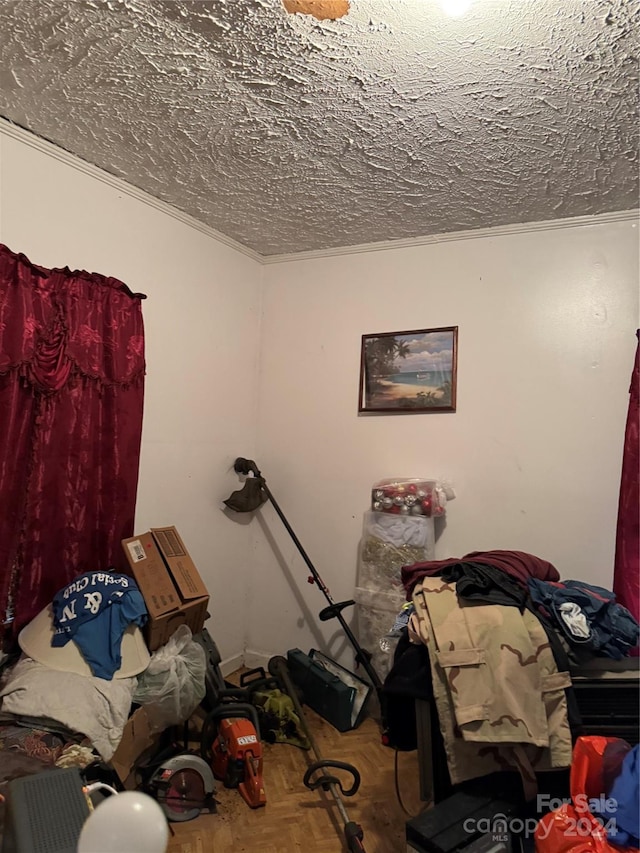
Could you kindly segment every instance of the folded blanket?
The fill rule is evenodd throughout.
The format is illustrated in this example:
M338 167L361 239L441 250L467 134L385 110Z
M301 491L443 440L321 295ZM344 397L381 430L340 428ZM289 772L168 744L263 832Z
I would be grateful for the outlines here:
M558 581L560 576L555 566L542 558L525 552L510 550L473 551L460 558L449 558L441 560L418 563L403 566L401 572L402 581L408 596L423 577L441 576L447 568L454 567L458 564L472 562L478 566L487 565L505 573L518 582L525 588L530 578L537 578L543 581Z
M13 668L0 692L0 708L4 713L35 718L44 717L57 721L70 730L86 735L105 761L109 761L120 742L131 707L133 694L137 681L136 677L109 681L104 679L55 670L23 656Z

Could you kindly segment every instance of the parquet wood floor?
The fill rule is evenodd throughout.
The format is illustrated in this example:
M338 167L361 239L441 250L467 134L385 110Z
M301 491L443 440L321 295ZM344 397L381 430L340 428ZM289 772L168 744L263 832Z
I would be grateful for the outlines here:
M167 853L305 853L338 853L347 849L344 842L343 821L333 798L329 792L307 790L302 780L309 763L315 759L314 753L286 744L263 744L264 776L267 804L259 809L250 809L237 791L216 783L217 814L200 816L189 822L171 824L172 835ZM420 799L417 754L404 752L397 755L398 783L405 812L397 797L395 781L395 752L381 745L379 722L369 717L354 731L340 733L330 724L305 706L305 720L323 758L346 761L354 765L361 773L361 785L356 795L343 800L349 818L363 826L365 853L406 853L405 822L427 807ZM351 779L344 778L348 788Z

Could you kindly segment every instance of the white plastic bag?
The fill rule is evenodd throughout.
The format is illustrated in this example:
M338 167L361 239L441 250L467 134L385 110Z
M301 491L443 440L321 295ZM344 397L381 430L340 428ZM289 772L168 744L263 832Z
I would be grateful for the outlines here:
M174 633L167 643L153 653L148 668L138 677L138 685L133 696L133 701L145 707L152 732L159 732L172 725L180 724L190 717L205 696L206 657L203 647L192 639L192 633L188 626L182 625Z

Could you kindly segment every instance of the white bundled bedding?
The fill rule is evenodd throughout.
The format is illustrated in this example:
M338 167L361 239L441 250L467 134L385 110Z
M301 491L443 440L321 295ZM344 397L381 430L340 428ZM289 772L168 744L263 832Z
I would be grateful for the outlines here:
M51 669L23 655L10 672L6 682L0 691L0 707L3 712L19 717L46 718L56 721L71 731L86 735L105 761L109 761L121 740L124 728L130 712L133 693L137 683L137 677L108 680Z

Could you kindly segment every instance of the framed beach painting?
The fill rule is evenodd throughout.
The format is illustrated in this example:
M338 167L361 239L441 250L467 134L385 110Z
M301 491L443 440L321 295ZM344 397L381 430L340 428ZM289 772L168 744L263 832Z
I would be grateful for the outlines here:
M432 412L456 412L457 326L440 328L362 335L360 378L359 412L402 412L409 413Z

